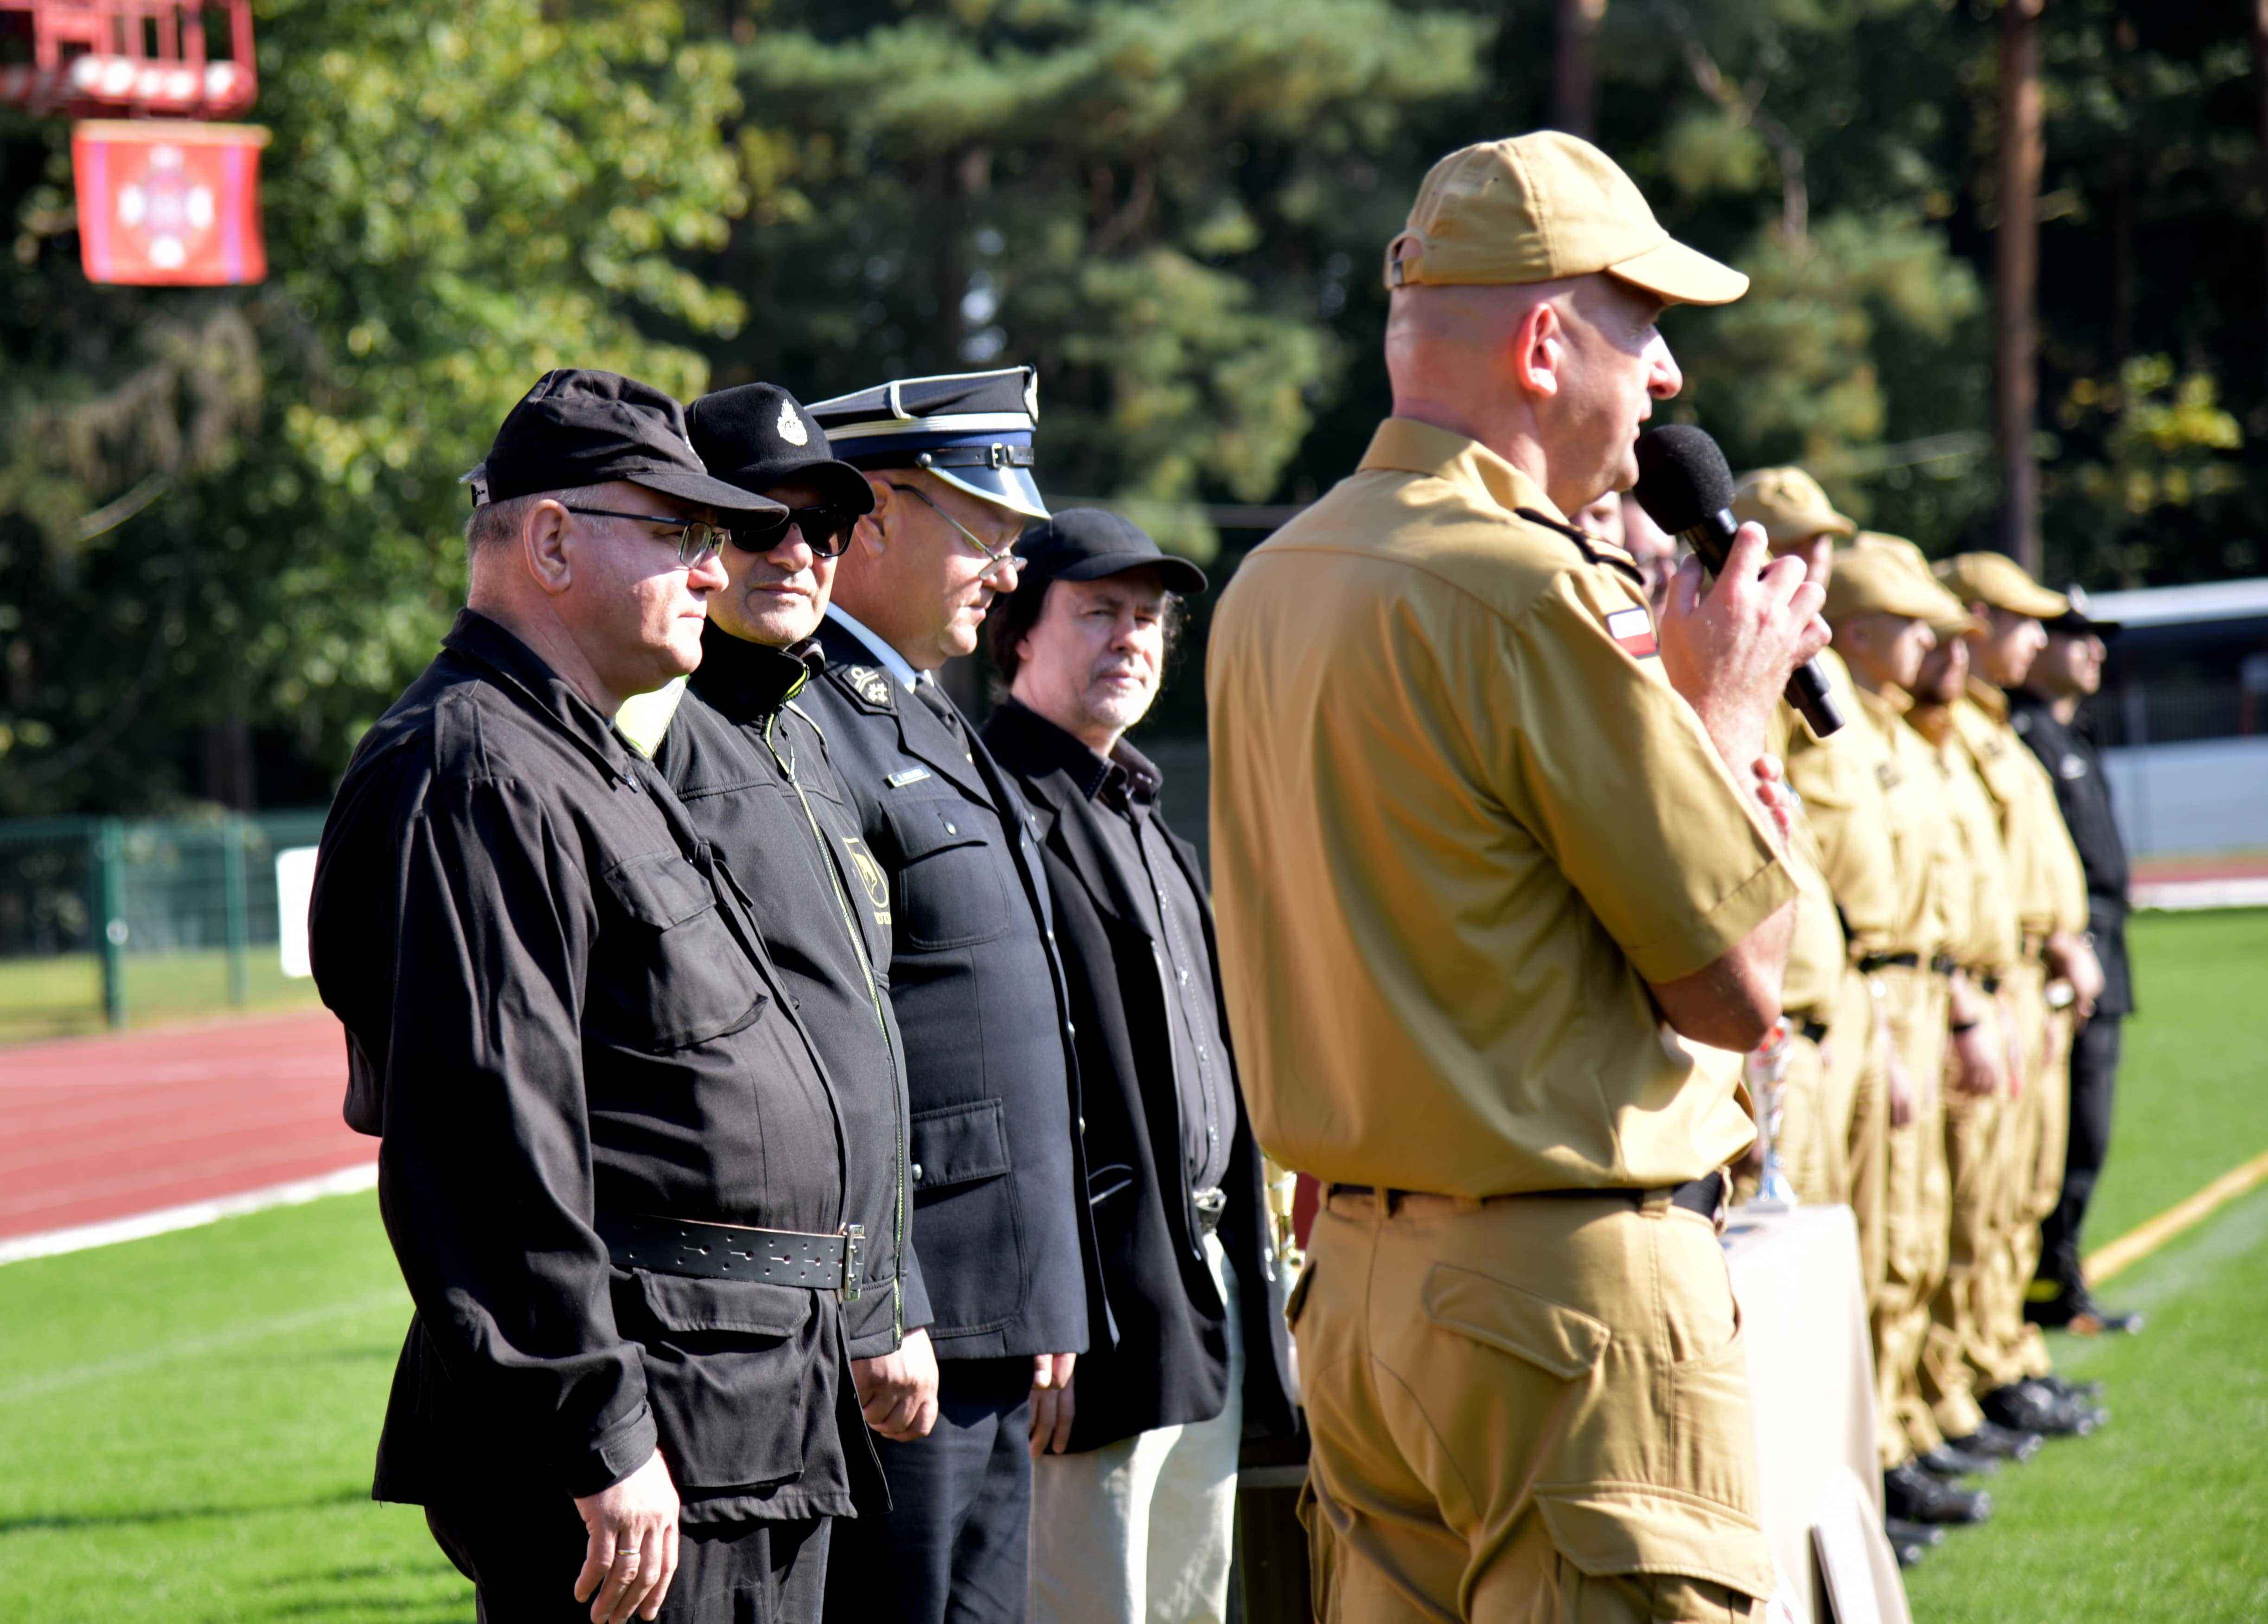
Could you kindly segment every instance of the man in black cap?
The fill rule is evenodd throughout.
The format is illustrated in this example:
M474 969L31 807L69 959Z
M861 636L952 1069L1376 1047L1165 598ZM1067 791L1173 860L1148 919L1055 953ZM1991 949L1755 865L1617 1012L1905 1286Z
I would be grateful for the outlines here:
M1020 1620L1025 1610L1032 1448L1067 1443L1072 1418L1065 1390L1075 1359L1108 1315L1095 1276L1068 1006L1040 860L1018 794L933 677L948 658L972 652L992 595L1015 587L1017 536L1045 511L1028 473L1035 402L1027 370L902 380L811 406L837 455L861 469L874 496L839 565L821 643L828 663L806 701L855 803L863 838L886 875L892 926L891 996L905 1039L910 1102L914 1232L939 1366L939 1421L926 1439L877 1444L893 1495L889 1517L844 1526L830 1572L828 1617L843 1624Z
M843 1126L830 1082L733 882L666 785L610 726L623 699L693 670L726 526L754 547L784 527L781 506L710 476L687 440L681 408L651 387L601 372L553 371L513 409L475 476L468 600L437 658L357 746L324 830L310 921L315 979L348 1032L350 1125L379 1136L380 1207L415 1307L380 1440L374 1496L423 1505L436 1540L475 1584L483 1620L813 1620L832 1518L852 1511L854 1486L878 1488L846 1369L838 1297L857 1283L857 1231L846 1226Z
M987 721L983 739L1018 783L1036 817L1077 1029L1092 1209L1117 1339L1079 1361L1069 1451L1035 1467L1030 1616L1050 1624L1226 1620L1241 1440L1293 1432L1288 1345L1258 1154L1241 1106L1219 981L1211 913L1194 851L1165 824L1158 767L1123 738L1157 697L1183 598L1205 589L1204 573L1116 514L1083 508L1062 512L1023 538L1021 584L990 616L990 646L1012 696Z
M2100 690L2107 639L2121 630L2117 624L2088 616L2084 592L2073 587L2066 613L2044 622L2046 646L2034 660L2022 688L2010 694L2010 723L2046 769L2087 877L2090 940L2102 971L2103 991L2074 1034L2071 1058L2069 1133L2061 1193L2057 1207L2042 1224L2040 1268L2028 1292L2024 1316L2036 1324L2090 1334L2138 1331L2141 1315L2106 1309L2091 1296L2080 1263L2080 1230L2107 1153L2123 1020L2134 1008L2125 937L2130 868L2092 723L2080 705Z
M786 390L761 382L700 397L687 411L692 443L716 476L788 506L788 527L768 549L729 544L723 554L728 584L710 598L702 661L653 755L657 765L757 904L756 925L836 1086L844 1124L850 1211L865 1229L858 1294L844 1305L845 1332L863 1413L878 1433L902 1441L925 1436L936 1417L936 1363L925 1329L931 1314L910 1247L904 1049L887 990L891 924L887 882L871 855L820 732L794 701L825 664L814 641L841 553L857 520L873 506L865 477L832 456L825 434Z

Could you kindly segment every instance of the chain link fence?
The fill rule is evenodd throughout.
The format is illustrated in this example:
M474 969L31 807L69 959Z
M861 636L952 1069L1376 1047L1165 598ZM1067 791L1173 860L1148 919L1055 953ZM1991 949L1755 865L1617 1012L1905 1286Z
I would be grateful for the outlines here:
M316 844L326 815L320 810L174 820L77 818L0 821L0 1044L239 1010L313 1006L317 1000L311 980L284 973L278 905L277 854Z

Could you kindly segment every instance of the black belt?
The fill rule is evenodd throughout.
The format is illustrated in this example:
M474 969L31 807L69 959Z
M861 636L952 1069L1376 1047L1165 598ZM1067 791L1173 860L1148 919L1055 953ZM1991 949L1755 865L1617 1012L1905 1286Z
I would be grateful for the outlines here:
M847 1302L858 1299L864 1226L853 1224L835 1234L790 1231L638 1214L603 1217L597 1226L616 1266L700 1278L756 1281L819 1290L840 1290Z
M1191 1198L1201 1236L1211 1236L1218 1230L1226 1209L1226 1199L1225 1192L1217 1187L1194 1191Z
M1815 1045L1822 1042L1830 1031L1828 1024L1815 1019L1805 1019L1797 1030L1802 1037Z
M1948 955L1940 954L1933 956L1929 963L1929 968L1933 973L1943 977L1948 977L1960 967L1957 961Z
M1645 1207L1649 1200L1667 1197L1669 1204L1714 1220L1724 1195L1724 1181L1721 1173L1713 1173L1674 1187L1638 1188L1622 1187L1572 1188L1523 1192L1484 1199L1488 1202L1542 1199L1617 1199L1635 1208ZM1403 1197L1432 1193L1347 1183L1331 1183L1327 1188L1327 1196L1344 1194L1371 1196L1383 1195L1389 1206Z
M1918 968L1920 963L1919 956L1913 952L1872 954L1861 956L1857 966L1862 974L1872 974L1888 967Z

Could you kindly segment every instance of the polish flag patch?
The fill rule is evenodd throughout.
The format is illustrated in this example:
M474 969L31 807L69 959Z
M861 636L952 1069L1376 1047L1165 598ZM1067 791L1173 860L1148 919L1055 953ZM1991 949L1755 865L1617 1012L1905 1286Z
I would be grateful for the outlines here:
M1604 622L1609 636L1628 653L1638 658L1655 657L1658 653L1658 643L1651 615L1646 608L1633 607L1608 614Z

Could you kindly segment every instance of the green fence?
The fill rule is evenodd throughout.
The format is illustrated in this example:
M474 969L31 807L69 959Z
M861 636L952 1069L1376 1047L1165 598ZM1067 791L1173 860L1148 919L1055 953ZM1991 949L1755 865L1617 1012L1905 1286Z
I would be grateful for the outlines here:
M317 1001L311 981L284 976L280 956L276 854L317 842L325 814L317 810L187 820L56 819L0 821L0 1043L239 1010L311 1006Z

